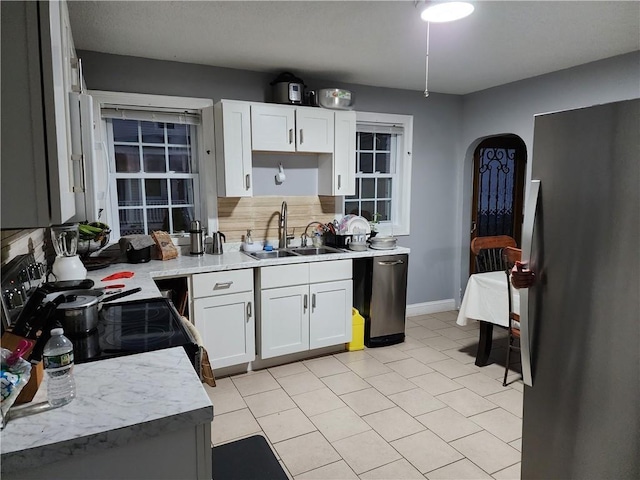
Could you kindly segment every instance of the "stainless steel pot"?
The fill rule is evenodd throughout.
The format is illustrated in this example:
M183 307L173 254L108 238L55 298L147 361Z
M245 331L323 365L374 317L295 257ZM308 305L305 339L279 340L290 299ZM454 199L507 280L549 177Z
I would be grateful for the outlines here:
M92 290L79 290L73 291L63 292L65 296L65 301L57 307L57 318L60 322L65 332L71 334L80 334L87 333L97 328L99 307L99 299L103 292Z

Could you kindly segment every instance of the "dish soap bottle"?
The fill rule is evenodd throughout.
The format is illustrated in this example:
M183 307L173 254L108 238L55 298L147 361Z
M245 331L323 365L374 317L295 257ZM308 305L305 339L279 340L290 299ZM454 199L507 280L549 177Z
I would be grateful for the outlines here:
M248 245L252 245L253 243L252 236L252 232L249 228L249 230L247 230L247 233L245 237L245 243Z

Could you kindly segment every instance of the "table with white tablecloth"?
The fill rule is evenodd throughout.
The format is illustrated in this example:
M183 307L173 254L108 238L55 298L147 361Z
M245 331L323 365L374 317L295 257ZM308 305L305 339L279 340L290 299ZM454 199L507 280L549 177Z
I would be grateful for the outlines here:
M507 277L504 271L495 271L483 273L473 274L469 278L457 319L457 324L466 325L473 321L480 321L480 336L478 350L476 357L476 365L481 366L485 365L488 359L491 348L493 325L498 325L506 328L508 324L508 300ZM517 289L512 288L512 306L514 312L519 313L519 295Z

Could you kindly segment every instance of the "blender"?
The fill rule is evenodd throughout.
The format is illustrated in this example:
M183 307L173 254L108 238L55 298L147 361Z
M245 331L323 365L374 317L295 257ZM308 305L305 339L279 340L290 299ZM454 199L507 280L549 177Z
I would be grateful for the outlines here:
M52 268L52 272L58 281L73 280L81 280L86 278L87 271L79 256L77 254L77 248L79 235L78 224L73 224L57 225L51 226L51 236L56 255Z

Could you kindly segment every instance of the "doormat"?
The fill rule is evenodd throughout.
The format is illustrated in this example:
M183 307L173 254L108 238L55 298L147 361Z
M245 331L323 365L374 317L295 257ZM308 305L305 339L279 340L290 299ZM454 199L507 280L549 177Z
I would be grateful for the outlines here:
M260 435L255 435L250 437L212 448L212 471L214 480L289 480L264 437Z

